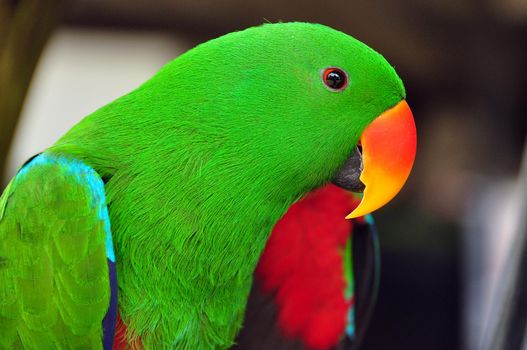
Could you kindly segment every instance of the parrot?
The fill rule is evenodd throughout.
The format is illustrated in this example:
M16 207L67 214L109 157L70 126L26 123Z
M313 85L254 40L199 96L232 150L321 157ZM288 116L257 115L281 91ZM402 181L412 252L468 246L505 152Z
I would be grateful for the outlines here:
M291 206L313 190L331 183L350 191L362 192L360 203L346 218L362 217L387 204L401 190L412 168L416 149L415 124L403 84L393 67L378 53L352 36L320 24L294 22L266 24L235 32L204 42L168 63L139 87L88 115L49 147L25 162L0 196L0 349L112 349L116 335L123 334L128 349L226 349L232 346L241 327L255 269L273 228Z
M277 223L268 241L254 274L254 281L248 303L243 327L237 338L237 350L249 349L302 350L357 349L360 345L376 302L380 280L380 248L376 228L371 215L346 221L343 216L357 206L359 201L344 190L333 185L327 185L308 194L300 201L292 205L286 214ZM362 255L364 259L358 259L357 255Z

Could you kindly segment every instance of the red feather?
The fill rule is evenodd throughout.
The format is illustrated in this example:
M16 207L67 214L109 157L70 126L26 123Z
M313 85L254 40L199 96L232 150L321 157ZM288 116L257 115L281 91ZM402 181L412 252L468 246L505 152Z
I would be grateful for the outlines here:
M120 317L120 315L118 312L117 318L115 335L114 340L114 344L112 350L132 350L130 349L139 350L143 348L140 338L138 337L130 343L127 342L126 339L127 326L123 323Z
M292 206L286 214L276 225L258 265L255 276L261 281L264 292L277 294L275 301L278 307L278 322L285 336L301 339L308 348L315 350L324 350L336 346L345 332L347 314L352 301L344 297L346 282L344 278L343 250L351 232L352 224L350 220L345 220L345 216L351 212L358 203L349 193L333 185L329 185L311 193L302 200Z

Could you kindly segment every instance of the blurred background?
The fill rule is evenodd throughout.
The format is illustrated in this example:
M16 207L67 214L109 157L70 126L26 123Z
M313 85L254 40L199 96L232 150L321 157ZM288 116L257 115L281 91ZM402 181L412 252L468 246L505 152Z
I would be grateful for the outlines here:
M376 216L381 237L383 266L379 301L362 349L491 349L489 338L500 327L508 283L515 276L511 271L515 247L525 228L525 184L518 180L527 127L527 0L373 0L365 1L279 0L231 1L199 0L0 0L0 171L2 188L26 159L49 146L81 118L137 86L168 61L201 42L226 33L270 21L305 21L323 23L352 35L381 52L394 65L405 83L418 128L418 152L414 170L402 193Z

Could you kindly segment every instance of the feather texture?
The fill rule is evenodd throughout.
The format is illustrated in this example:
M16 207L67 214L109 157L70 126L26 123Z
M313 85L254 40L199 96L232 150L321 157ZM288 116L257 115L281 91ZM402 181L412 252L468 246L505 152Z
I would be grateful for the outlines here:
M54 349L58 348L79 349L102 349L102 322L109 306L110 292L107 259L113 259L113 249L102 180L93 170L82 163L71 159L52 157L44 154L35 158L21 169L0 200L4 214L0 219L0 335L0 349Z

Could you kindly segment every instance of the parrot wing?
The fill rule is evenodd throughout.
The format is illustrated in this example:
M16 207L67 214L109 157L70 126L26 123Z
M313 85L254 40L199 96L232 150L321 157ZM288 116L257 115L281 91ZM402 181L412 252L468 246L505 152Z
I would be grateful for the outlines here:
M103 182L92 168L77 160L43 153L27 162L8 186L0 200L0 349L102 349L111 349L116 313L116 285L113 247Z

